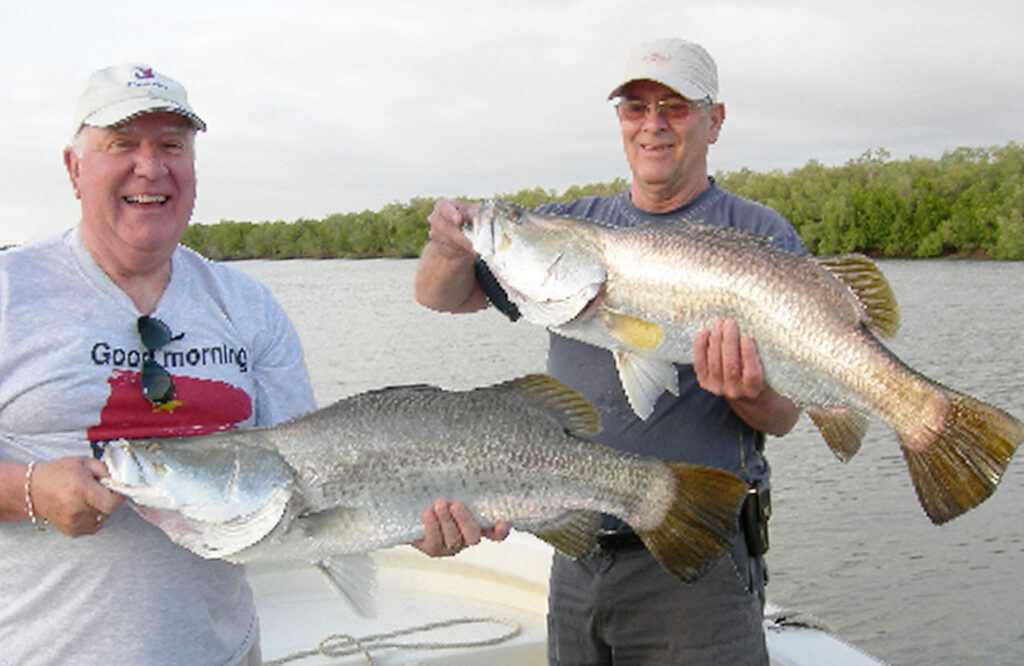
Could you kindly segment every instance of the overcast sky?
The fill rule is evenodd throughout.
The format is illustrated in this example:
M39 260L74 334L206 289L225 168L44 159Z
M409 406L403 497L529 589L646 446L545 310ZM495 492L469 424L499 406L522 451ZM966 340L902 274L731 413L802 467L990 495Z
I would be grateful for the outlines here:
M720 141L711 151L711 171L792 169L813 160L839 165L876 147L888 150L894 158L936 157L959 146L984 147L1024 141L1024 13L1018 0L867 0L863 1L797 0L502 0L334 0L179 0L172 2L0 0L0 147L0 244L30 241L74 225L79 215L60 158L69 137L71 111L91 71L130 60L145 62L185 84L194 107L210 128L198 141L199 194L193 221L321 218L332 213L372 209L418 197L485 196L537 186L557 189L627 176L614 115L604 98L619 83L625 54L640 41L676 35L702 43L716 59L727 118Z

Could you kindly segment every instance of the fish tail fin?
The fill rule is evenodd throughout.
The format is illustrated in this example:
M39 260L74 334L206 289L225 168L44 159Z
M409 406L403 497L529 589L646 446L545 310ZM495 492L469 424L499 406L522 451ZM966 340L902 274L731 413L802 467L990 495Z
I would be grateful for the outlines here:
M735 475L718 469L683 463L666 463L674 473L676 495L662 522L651 530L635 530L648 549L664 568L686 582L693 582L705 574L731 546L736 535L738 512L747 491L747 484Z
M827 410L818 408L808 407L807 412L831 450L843 463L848 462L859 450L869 422L867 416L850 408L843 408Z
M993 493L1012 456L1024 438L1024 424L1009 414L991 405L948 389L940 388L946 403L940 427L923 427L923 433L900 433L903 453L921 505L934 524L942 524L978 505Z

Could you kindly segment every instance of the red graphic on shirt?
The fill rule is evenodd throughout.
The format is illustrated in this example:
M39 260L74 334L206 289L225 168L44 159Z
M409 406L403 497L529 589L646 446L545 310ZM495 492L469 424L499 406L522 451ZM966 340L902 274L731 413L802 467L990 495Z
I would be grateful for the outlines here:
M249 395L241 389L224 382L186 377L174 376L175 399L164 405L153 405L142 395L139 372L115 370L108 382L111 389L110 396L100 414L100 423L87 431L89 441L103 441L123 438L192 436L233 429L252 415L252 404Z

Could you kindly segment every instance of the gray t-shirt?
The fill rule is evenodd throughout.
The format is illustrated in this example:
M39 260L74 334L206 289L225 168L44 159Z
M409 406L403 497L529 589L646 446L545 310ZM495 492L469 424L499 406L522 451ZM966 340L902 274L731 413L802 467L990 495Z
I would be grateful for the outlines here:
M593 439L609 447L675 461L682 461L725 469L749 481L767 481L770 471L764 455L764 435L745 424L732 410L727 401L699 388L692 365L678 365L680 393L678 397L666 392L659 399L651 416L645 420L639 419L632 410L621 387L612 355L608 351L551 333L547 372L580 392L593 404L601 416L603 431ZM619 226L628 226L684 220L726 226L771 237L774 245L787 251L805 255L806 250L792 226L778 213L762 205L721 190L712 179L710 187L690 203L676 210L661 214L648 213L633 206L628 191L609 197L591 197L564 204L552 204L541 207L542 212L577 216Z
M78 228L29 247L0 252L0 460L21 462L90 455L90 442L124 437L185 435L277 423L310 410L315 406L299 340L286 315L267 289L246 275L179 247L172 256L171 279L153 315L184 336L157 351L154 358L174 376L176 400L157 409L142 397L139 379L143 348L135 325L139 314L131 300L100 269L83 246ZM71 540L52 528L38 533L28 521L0 522L0 664L7 666L39 664L113 665L234 664L250 650L258 623L243 566L198 557L173 542L125 505L111 515L97 534Z

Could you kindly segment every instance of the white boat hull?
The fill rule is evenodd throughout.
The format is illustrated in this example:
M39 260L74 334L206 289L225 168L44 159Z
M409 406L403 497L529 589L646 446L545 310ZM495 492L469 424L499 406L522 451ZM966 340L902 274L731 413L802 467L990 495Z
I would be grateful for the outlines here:
M337 666L367 663L367 653L376 666L444 664L448 666L541 666L546 664L547 585L551 548L529 535L516 533L500 544L488 542L466 550L454 558L432 559L407 546L372 554L378 569L377 618L360 618L313 566L249 566L249 576L260 616L263 659L267 662L314 651L321 641L336 634L326 645L326 652L288 662L304 666ZM772 606L766 610L766 638L773 666L877 666L882 663L840 640L816 623ZM435 623L449 625L409 634L403 632Z

